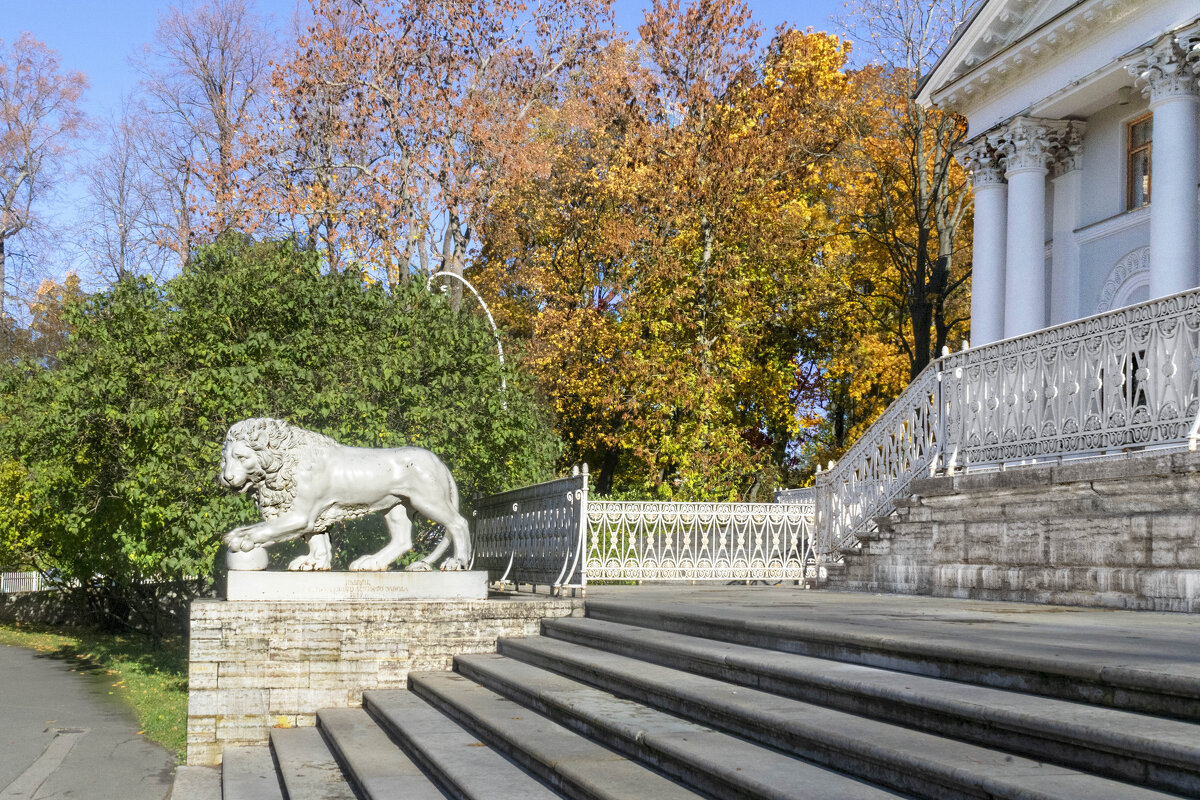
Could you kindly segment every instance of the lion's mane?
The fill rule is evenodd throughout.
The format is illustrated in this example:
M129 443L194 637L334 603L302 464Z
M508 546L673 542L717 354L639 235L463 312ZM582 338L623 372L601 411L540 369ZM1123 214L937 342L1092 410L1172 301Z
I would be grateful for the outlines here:
M255 453L263 474L252 479L256 503L264 518L271 519L287 512L295 499L297 469L322 455L327 450L338 445L327 436L294 426L283 420L271 418L252 418L234 424L227 433L226 442L241 442L249 446Z

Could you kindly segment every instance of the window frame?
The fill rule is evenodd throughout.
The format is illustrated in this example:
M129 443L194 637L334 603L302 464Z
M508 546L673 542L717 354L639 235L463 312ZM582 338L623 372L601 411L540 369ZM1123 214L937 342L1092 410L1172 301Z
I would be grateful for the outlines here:
M1153 112L1146 112L1127 122L1125 126L1125 165L1126 211L1134 211L1149 205L1152 201L1153 151ZM1138 205L1134 205L1135 191L1135 180L1134 163L1135 157L1142 152L1146 152L1147 160L1145 201ZM1151 133L1149 139L1142 145L1135 147L1133 143L1133 131L1134 127L1147 121L1151 122Z

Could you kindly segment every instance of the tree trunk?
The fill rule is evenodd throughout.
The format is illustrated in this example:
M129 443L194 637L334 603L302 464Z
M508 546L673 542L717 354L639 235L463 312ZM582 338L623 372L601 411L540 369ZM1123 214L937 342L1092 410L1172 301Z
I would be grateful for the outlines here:
M596 483L596 495L607 496L612 494L616 470L619 462L619 454L616 448L610 448L605 451L600 467Z
M910 288L908 301L913 345L910 363L910 378L916 378L929 362L931 357L931 331L933 324L933 304L930 299L936 295L934 284L935 277L933 273L936 267L931 268L928 250L930 234L928 228L923 225L918 232L915 274L916 278Z
M0 229L0 324L5 319L6 311L6 287L7 289L6 256L5 246L6 240L6 235Z

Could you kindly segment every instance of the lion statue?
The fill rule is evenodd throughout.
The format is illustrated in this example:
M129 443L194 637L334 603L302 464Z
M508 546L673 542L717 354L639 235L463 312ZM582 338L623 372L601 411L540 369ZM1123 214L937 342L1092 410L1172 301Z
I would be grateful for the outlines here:
M383 571L412 547L412 522L417 512L444 527L446 534L429 556L408 566L407 570L428 571L452 544L454 553L441 564L441 570L467 570L473 557L468 523L458 510L458 490L450 471L435 454L420 448L369 449L344 446L326 436L305 430L278 419L256 418L235 423L228 431L223 448L219 484L242 493L252 493L264 520L252 525L238 527L223 537L231 552L244 552L301 537L307 538L310 552L291 561L289 570L330 570L332 553L327 529L331 524L382 512L391 539L381 551L354 559L349 569L358 571Z

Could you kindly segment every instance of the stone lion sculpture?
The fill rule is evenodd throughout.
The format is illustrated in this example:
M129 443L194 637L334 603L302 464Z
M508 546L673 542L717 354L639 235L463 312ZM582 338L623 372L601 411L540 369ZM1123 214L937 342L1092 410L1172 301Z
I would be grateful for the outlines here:
M252 525L238 527L223 537L231 552L244 552L305 536L310 552L291 561L289 570L330 570L332 553L327 528L334 523L382 512L391 539L381 551L357 558L349 565L352 571L383 571L412 547L412 522L417 512L444 526L446 534L428 557L408 566L408 570L428 571L452 544L454 553L441 564L441 570L467 570L472 554L468 523L458 510L458 490L450 471L435 454L420 448L371 449L343 446L328 437L273 418L253 418L236 423L229 429L224 443L219 483L235 491L252 494L264 520Z

